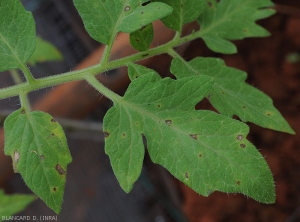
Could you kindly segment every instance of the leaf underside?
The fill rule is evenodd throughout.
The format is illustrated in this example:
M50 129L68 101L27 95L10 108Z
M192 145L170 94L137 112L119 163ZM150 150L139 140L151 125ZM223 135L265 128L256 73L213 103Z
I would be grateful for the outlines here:
M105 151L109 155L114 172L121 186L128 193L140 174L144 155L144 147L142 138L143 134L147 141L147 147L152 160L168 169L174 176L203 196L207 196L216 190L231 193L242 193L264 203L273 203L275 197L273 180L271 172L262 156L251 143L246 140L249 129L245 124L210 111L197 111L194 107L209 91L213 83L212 77L204 76L194 76L173 80L168 78L162 79L153 70L148 72L144 68L131 64L128 72L137 72L141 71L144 73L129 73L133 80L123 98L119 101L115 101L114 105L107 113L104 119L105 143Z
M26 11L22 4L19 0L0 0L0 65L0 71L4 71L16 68L20 68L27 61L34 51L36 42L35 25L32 13Z
M6 155L11 155L15 172L19 172L23 178L28 187L36 194L52 209L57 213L60 213L66 177L67 166L72 160L67 144L64 132L61 126L48 114L40 111L27 112L22 108L8 116L4 123L5 137L5 147L4 151Z
M249 37L264 37L269 36L269 32L255 23L255 21L268 17L276 12L273 9L265 8L274 5L270 0L242 0L244 1L236 0L223 0L219 1L215 0L206 0L204 12L199 16L198 21L200 25L200 29L201 37L210 49L216 52L227 54L237 53L236 46L228 40L237 40Z
M214 79L214 83L212 87L206 95L212 105L223 115L230 117L237 115L243 122L251 122L263 127L293 134L294 132L280 113L273 105L272 99L262 92L246 83L245 81L247 74L242 71L232 68L230 68L225 65L223 60L214 58L202 58L198 57L189 62L187 62L181 59L173 59L170 71L179 79L191 76L204 75L210 76Z

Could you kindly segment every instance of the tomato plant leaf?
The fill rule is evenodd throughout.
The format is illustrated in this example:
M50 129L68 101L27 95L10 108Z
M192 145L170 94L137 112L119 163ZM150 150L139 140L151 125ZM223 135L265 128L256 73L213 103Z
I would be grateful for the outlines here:
M181 32L182 26L185 24L193 21L203 12L204 8L205 1L203 0L154 0L156 1L163 2L169 5L173 8L173 12L165 18L161 19L162 21L168 28Z
M249 129L247 125L243 123L215 113L211 111L203 111L195 110L195 106L210 90L213 83L212 78L205 76L194 76L173 80L169 78L162 79L158 74L153 71L143 74L131 82L123 98L115 102L113 107L108 111L104 119L105 149L110 158L114 172L121 186L128 193L140 174L144 152L142 135L146 138L148 151L152 160L168 169L174 176L203 196L207 196L216 190L231 193L242 193L251 197L258 201L266 203L273 203L275 197L273 180L271 172L262 156L250 142L246 139ZM133 64L128 72L142 70L142 68L135 68Z
M285 132L293 134L294 132L280 113L273 105L272 99L262 92L246 83L245 82L247 75L245 72L232 68L226 66L223 60L212 58L202 58L198 57L189 62L177 58L172 60L171 71L178 79L190 76L201 75L206 75L211 77L214 79L214 83L211 89L207 95L207 97L212 105L223 115L230 117L237 115L243 122L251 122L263 127Z
M20 194L6 195L3 190L0 189L0 215L3 216L11 216L18 213L22 211L31 203L36 199L36 195ZM0 217L0 221L2 221L1 219Z
M35 29L35 23L33 18L32 13L25 10L22 4L19 0L0 0L0 65L0 71L4 71L16 68L20 68L27 61L34 51L36 42Z
M136 49L140 51L145 51L149 49L150 45L153 40L154 34L153 26L151 22L150 24L147 25L142 27L142 28L130 34L130 44Z
M144 26L164 17L168 15L172 12L172 8L164 3L158 2L151 3L144 6L141 4L147 1L141 0L112 0L108 1L90 0L74 0L74 3L82 18L86 29L93 39L108 45L111 44L117 33L120 32L131 33L140 29Z
M216 52L227 54L237 53L236 46L228 40L236 40L248 37L262 37L269 36L269 32L255 23L255 21L269 16L275 13L274 10L266 8L271 6L274 4L269 0L245 0L241 2L240 0L223 0L219 1L215 0L206 0L205 9L203 13L199 16L198 21L200 25L200 29L201 37L210 49Z
M51 208L57 213L60 213L66 178L67 166L72 160L67 144L64 132L61 126L48 114L40 111L28 112L22 108L8 116L4 123L5 137L5 146L4 151L6 155L11 155L15 172L19 172L30 189L37 195Z
M34 52L31 56L27 62L30 65L35 65L35 64L44 62L49 61L58 61L63 59L62 55L55 46L50 43L51 42L46 41L39 37L37 37L36 47Z

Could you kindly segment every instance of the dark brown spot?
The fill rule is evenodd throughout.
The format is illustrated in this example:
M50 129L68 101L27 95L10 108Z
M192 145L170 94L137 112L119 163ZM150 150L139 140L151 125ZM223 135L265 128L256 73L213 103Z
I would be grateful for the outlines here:
M168 125L171 125L172 124L172 120L167 120L164 122Z
M144 3L143 2L142 6L145 6L151 2L152 1L148 1Z
M238 180L237 182L236 180L236 184L239 185L242 183Z
M55 122L57 121L53 118L52 117L51 122Z
M224 95L226 93L222 91L221 93Z
M210 2L207 2L209 8L210 6L210 8L214 5Z
M65 171L58 163L55 168L60 175L65 174Z
M141 13L142 14L144 14L143 10Z
M44 155L41 155L40 158L40 160L44 160L45 156L44 158Z
M143 54L142 57L145 57L149 55L149 53L145 53L147 54Z
M156 106L159 108L161 108L161 105L159 104Z
M196 140L198 140L198 135L196 134L189 134L190 137Z
M53 187L53 191L56 192L57 190L57 188L55 187Z
M130 6L126 6L124 9L125 13L126 12L130 10Z
M104 132L104 138L108 138L110 134L108 132Z
M248 31L248 29L243 29L243 30L246 34Z
M244 144L240 144L241 149L242 148L245 148L247 146Z
M245 106L241 107L244 109L247 107Z
M25 110L24 109L20 112L23 114L25 114Z
M218 3L222 0L216 0L217 4Z
M267 113L266 112L267 116L271 116L271 113Z
M186 171L185 176L188 180L189 176L187 172Z
M50 135L53 137L56 135L53 133Z
M201 158L204 156L200 153L199 155L198 153L198 157Z
M237 138L240 142L243 138L243 136L242 135L238 135Z
M122 133L122 137L126 137L126 133Z
M140 40L138 39L135 40L138 42L140 42Z
M146 28L146 26L142 26L140 30L142 31L142 30Z

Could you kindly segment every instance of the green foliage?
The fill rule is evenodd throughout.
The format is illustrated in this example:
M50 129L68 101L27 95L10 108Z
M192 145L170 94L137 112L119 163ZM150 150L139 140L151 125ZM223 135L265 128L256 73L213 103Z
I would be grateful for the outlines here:
M19 172L30 189L40 197L50 207L57 213L59 213L63 195L66 178L66 172L67 166L72 160L70 154L62 127L48 114L41 112L42 111L29 112L22 108L13 113L6 119L4 124L5 136L5 154L12 157L15 172Z
M22 68L24 64L28 59L34 51L36 41L34 20L32 14L24 9L20 1L16 0L0 0L0 59L0 71L3 71L15 68Z
M20 212L24 210L26 206L33 202L36 198L34 195L26 195L18 194L10 195L6 195L3 190L0 189L0 216L11 216ZM2 222L2 217L0 217L0 222Z
M232 68L226 67L224 63L221 59L209 58L200 58L198 57L189 62L177 58L172 61L171 71L178 79L190 76L201 75L206 75L211 77L214 79L214 83L207 95L207 97L213 106L222 114L229 117L236 115L244 122L252 122L263 127L286 132L293 134L294 132L289 125L273 105L271 99L266 95L257 89L244 82L247 76L247 74L242 71Z
M37 64L37 63L41 63L47 61L58 61L63 59L63 58L60 52L50 43L44 40L39 37L37 37L36 47L34 52L28 60L27 62L28 64L33 66Z
M264 37L269 35L269 32L254 22L257 20L268 17L276 12L271 9L266 9L263 7L273 6L272 2L268 0L243 0L242 2L239 0L224 1L222 0L217 3L217 0L208 0L204 11L201 16L197 19L201 27L201 37L210 49L217 52L228 54L236 53L237 51L235 45L227 40L236 40L248 37Z
M24 9L19 0L0 0L0 71L17 68L22 69L26 82L0 90L0 99L16 96L20 98L21 108L10 115L4 123L5 137L5 154L12 157L14 170L21 174L26 184L57 213L60 212L66 178L67 166L72 160L62 128L50 115L39 111L31 112L27 99L27 93L41 88L78 80L85 80L102 94L113 101L114 105L104 117L105 151L109 155L114 172L125 193L130 191L141 172L146 146L153 162L160 164L169 170L171 174L203 196L207 196L216 191L231 193L242 193L262 203L273 203L275 199L275 192L272 174L264 158L246 138L250 130L244 122L252 122L263 127L294 134L294 132L272 103L271 98L244 82L248 74L226 66L221 59L197 57L187 63L173 48L198 38L202 38L211 50L223 53L235 53L238 49L229 41L249 37L262 37L270 34L254 22L271 15L275 12L268 8L272 3L268 0L171 0L74 0L75 5L89 34L96 40L107 45L99 64L83 70L69 72L39 79L35 79L26 65L60 58L55 49L35 36L34 22L31 14ZM127 65L129 77L132 81L123 97L111 91L100 83L95 76L99 73L116 68ZM164 53L168 53L173 59L170 70L177 79L163 78L153 70L134 64L139 60ZM130 42L133 47L142 52L110 62L110 54L116 35L120 32L130 33ZM154 37L152 22L161 19L166 26L176 31L175 37L164 45L148 49ZM195 109L196 104L206 97L220 114L211 111ZM196 21L200 24L200 29L182 37L183 24ZM50 48L53 54L45 55L45 50ZM242 121L231 119L236 114Z

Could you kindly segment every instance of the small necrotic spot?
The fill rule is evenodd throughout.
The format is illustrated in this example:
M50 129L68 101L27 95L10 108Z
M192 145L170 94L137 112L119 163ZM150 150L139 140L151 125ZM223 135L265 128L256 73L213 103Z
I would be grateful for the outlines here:
M210 2L207 2L209 8L210 6L210 8L214 5Z
M168 125L171 125L172 124L172 120L167 120L164 122Z
M25 114L25 110L24 109L20 112L23 114Z
M271 116L271 113L267 112L266 114L267 116Z
M241 107L244 109L246 109L246 106Z
M222 91L221 93L224 95L225 95L225 92Z
M161 105L159 104L156 105L158 106L156 107L161 108Z
M56 192L57 190L57 188L55 187L53 187L53 191Z
M198 139L198 135L196 134L189 134L190 137L196 140Z
M18 161L20 157L20 153L16 150L14 152L14 163L18 163Z
M245 148L247 146L244 144L240 144L241 149L242 148Z
M219 1L221 0L216 0L217 3L221 2Z
M125 13L126 12L130 10L130 6L126 6L124 9Z
M51 122L55 122L57 121L53 118L52 117Z
M108 138L110 134L108 132L104 132L104 138Z
M45 156L44 158L44 155L41 155L40 158L40 160L44 160Z
M199 155L198 153L198 157L201 158L204 156L200 153Z
M58 163L55 168L60 175L65 174L65 171Z
M243 138L243 136L242 135L238 135L237 138L240 142Z
M122 133L122 137L126 137L126 133Z
M186 171L185 176L188 180L189 176L187 172Z
M144 14L143 10L141 13L142 14ZM142 28L143 28L143 27L142 26Z
M56 135L53 133L50 135L53 137Z
M236 180L236 184L239 185L242 183L238 180L237 182Z

